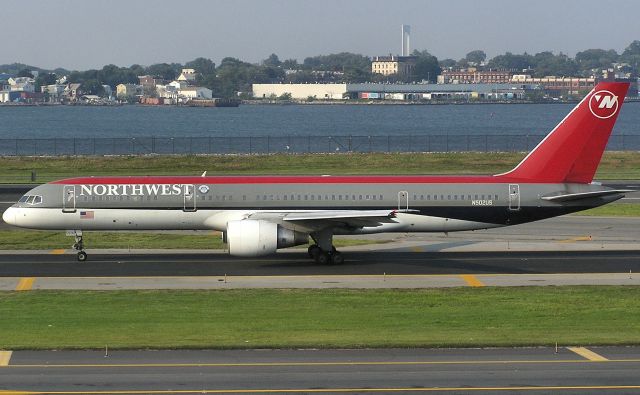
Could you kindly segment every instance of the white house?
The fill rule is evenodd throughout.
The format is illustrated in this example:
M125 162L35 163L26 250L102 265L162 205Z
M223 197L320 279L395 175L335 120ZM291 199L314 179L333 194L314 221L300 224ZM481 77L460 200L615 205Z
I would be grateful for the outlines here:
M188 82L186 83L194 82L196 78L196 73L194 69L182 69L182 71L180 75L177 79L179 81L183 81Z
M14 77L7 79L11 91L35 92L35 79L28 77Z
M186 98L192 99L196 98L201 99L212 99L212 90L205 87L188 87L179 90L179 95Z

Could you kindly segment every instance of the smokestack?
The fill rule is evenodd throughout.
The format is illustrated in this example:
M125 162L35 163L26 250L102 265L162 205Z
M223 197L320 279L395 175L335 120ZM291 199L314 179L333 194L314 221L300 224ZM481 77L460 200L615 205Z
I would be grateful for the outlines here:
M410 25L402 25L402 50L401 55L404 56L409 56L410 54Z

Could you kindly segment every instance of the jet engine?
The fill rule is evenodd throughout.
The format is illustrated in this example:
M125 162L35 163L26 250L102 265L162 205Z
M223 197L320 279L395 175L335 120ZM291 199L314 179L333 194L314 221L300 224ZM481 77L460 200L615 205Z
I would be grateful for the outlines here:
M301 232L288 229L272 222L260 220L236 220L227 222L226 238L228 245L229 253L236 256L253 257L275 253L277 249L290 247L308 243L308 234Z

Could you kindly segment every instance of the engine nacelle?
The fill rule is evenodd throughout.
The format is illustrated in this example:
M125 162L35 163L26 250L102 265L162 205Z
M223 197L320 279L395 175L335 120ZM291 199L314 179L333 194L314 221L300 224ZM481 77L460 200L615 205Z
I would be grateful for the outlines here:
M258 220L237 220L227 222L226 237L230 254L236 256L255 257L275 253L277 249L290 247L308 243L308 234L301 232L288 229L274 223L268 221Z

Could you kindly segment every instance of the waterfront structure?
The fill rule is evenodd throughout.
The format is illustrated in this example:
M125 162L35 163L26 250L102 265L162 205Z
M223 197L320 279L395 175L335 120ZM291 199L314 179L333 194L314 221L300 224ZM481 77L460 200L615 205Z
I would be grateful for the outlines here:
M78 100L82 95L81 83L71 83L66 86L66 87L64 91L64 96L70 101L74 102Z
M310 97L321 100L361 99L388 100L405 100L409 101L446 99L454 100L489 99L496 100L523 99L525 92L536 88L535 86L522 84L398 84L372 83L357 83L355 84L253 84L253 97L258 98L275 98L289 93L292 99L303 100Z
M35 92L35 79L28 77L12 77L7 80L9 87L9 91L27 92L31 92L31 93Z
M184 98L191 99L212 99L212 90L205 87L199 87L191 86L179 90L178 95Z
M513 83L526 84L534 84L539 85L548 95L557 96L565 94L570 95L581 95L593 89L598 81L593 77L584 78L576 77L566 77L548 76L540 78L534 78L529 75L521 74L523 75L513 75L511 82Z
M443 70L440 76L436 77L439 84L457 84L480 83L486 83L490 84L495 83L510 83L512 79L513 73L508 71L489 70L487 71L479 71L475 68L471 68L464 70Z
M395 56L378 56L373 59L371 66L372 73L386 75L397 75L400 77L408 77L413 75L416 63L416 57L410 56Z
M139 94L140 94L141 88L139 85L131 84L120 84L116 86L116 94L117 98L122 99L130 98L134 97Z
M46 98L51 102L57 102L61 100L64 95L66 85L60 84L52 84L50 85L41 86L41 92L46 95Z

